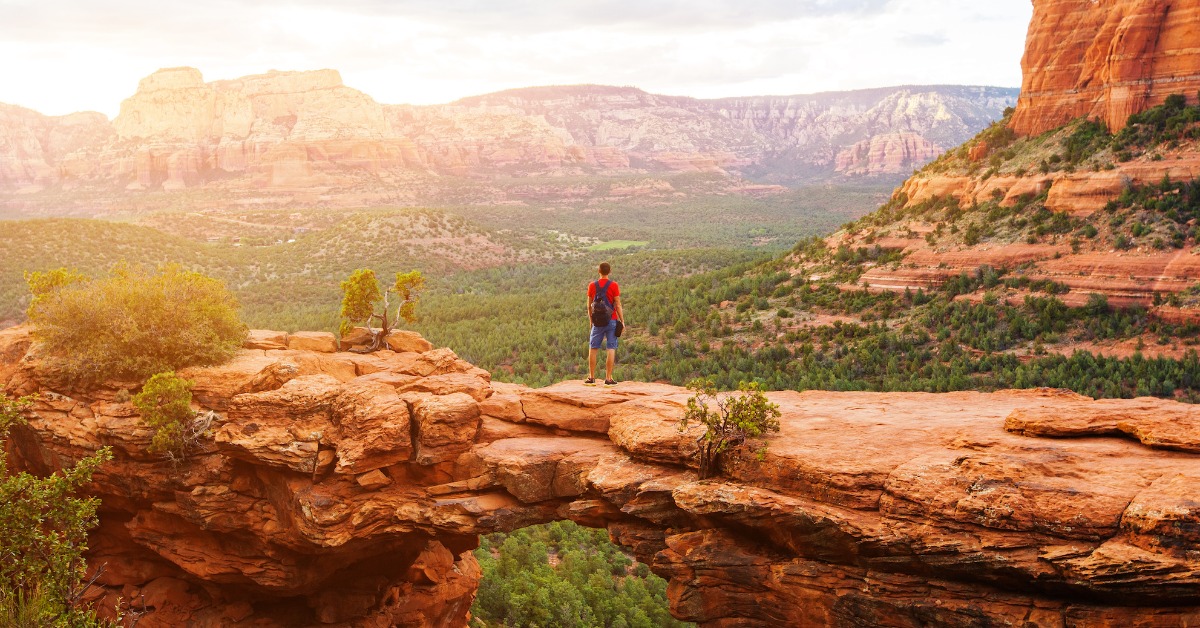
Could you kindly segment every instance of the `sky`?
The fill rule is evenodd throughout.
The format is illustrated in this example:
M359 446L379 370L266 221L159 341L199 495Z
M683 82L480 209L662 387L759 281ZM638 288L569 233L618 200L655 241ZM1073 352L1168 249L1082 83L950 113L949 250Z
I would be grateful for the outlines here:
M588 83L634 86L656 93L701 97L797 94L911 84L1021 85L1020 60L1032 8L1030 0L318 0L0 0L0 101L55 115L90 109L114 116L141 78L162 67L196 66L209 81L279 70L338 69L345 83L387 104L432 104L515 87Z

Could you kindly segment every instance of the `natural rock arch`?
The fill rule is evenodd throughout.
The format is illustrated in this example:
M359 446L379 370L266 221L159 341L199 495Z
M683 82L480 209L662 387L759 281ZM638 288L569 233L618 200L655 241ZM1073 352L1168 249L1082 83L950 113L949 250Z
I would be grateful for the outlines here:
M117 458L97 475L93 491L104 499L100 526L92 537L92 564L106 563L103 596L121 596L152 608L140 625L252 625L462 626L480 573L471 554L479 534L561 519L608 528L612 537L667 579L674 614L705 625L963 626L1005 623L1043 626L1127 624L1150 615L1162 627L1199 621L1194 495L1200 483L1200 432L1194 407L1160 400L1097 401L1054 390L945 394L771 393L785 413L765 461L733 457L723 480L700 482L688 467L695 439L674 429L688 392L669 386L630 383L613 390L567 383L539 390L497 383L446 349L363 355L290 349L287 335L262 333L229 365L185 371L202 406L222 414L211 450L176 469L144 453L150 436L120 392L126 382L83 394L49 388L26 329L0 331L0 383L9 394L43 393L29 424L10 443L16 462L46 473L107 444Z

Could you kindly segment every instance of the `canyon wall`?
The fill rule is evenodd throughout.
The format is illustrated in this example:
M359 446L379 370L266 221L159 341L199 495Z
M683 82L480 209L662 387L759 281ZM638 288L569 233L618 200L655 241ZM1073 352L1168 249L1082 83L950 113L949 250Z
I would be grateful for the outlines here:
M0 191L31 193L43 189L178 190L207 187L227 193L262 188L363 190L401 187L415 176L484 178L517 175L585 175L622 176L643 173L699 172L785 183L864 175L893 176L920 165L945 148L963 142L1015 102L1016 90L984 87L903 87L806 96L706 100L650 94L634 88L587 85L520 89L431 106L385 105L343 84L337 71L277 72L206 83L197 69L165 68L143 79L111 123L94 113L54 119L7 105L0 112ZM895 134L913 137L921 148L916 151L878 150L894 144ZM854 158L838 159L848 149Z
M1084 116L1104 121L1114 131L1123 127L1129 116L1161 103L1171 94L1186 94L1193 103L1200 92L1200 0L1033 0L1034 10L1022 61L1023 77L1021 94L1011 127L1021 135L1036 135Z
M1101 401L1050 390L941 394L769 393L784 415L764 459L734 454L720 478L700 482L693 471L697 430L677 431L688 391L666 385L625 383L612 390L568 382L540 390L491 382L488 374L409 333L392 337L389 350L370 355L336 352L331 335L255 332L237 358L219 367L188 369L199 407L217 412L212 439L177 468L145 451L151 435L126 400L131 383L112 382L86 393L55 386L25 327L0 331L0 387L10 394L41 393L25 427L14 433L9 449L16 465L39 473L61 468L105 445L116 457L99 471L90 490L103 499L99 528L91 535L91 565L106 567L90 597L109 607L119 595L144 613L138 626L464 626L480 572L471 553L480 534L562 519L608 528L610 536L667 579L673 614L704 626L1187 626L1200 621L1196 490L1200 488L1200 432L1196 407L1154 399Z

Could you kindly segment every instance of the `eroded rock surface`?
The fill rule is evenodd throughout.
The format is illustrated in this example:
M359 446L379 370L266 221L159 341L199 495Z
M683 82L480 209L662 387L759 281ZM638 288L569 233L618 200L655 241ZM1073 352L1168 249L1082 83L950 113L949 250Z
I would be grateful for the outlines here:
M569 382L537 390L499 383L443 348L419 353L319 353L280 349L247 349L226 366L187 371L197 383L199 406L219 412L213 439L178 468L145 453L151 435L115 387L84 392L50 389L24 327L0 332L0 383L9 394L42 393L28 425L9 444L19 466L39 473L58 468L108 444L117 456L99 472L91 489L103 499L100 527L92 534L92 563L108 565L94 597L134 600L150 609L138 626L208 625L464 626L480 572L471 554L480 534L562 519L608 528L612 537L668 579L673 613L706 626L1128 626L1185 626L1200 621L1200 508L1193 499L1200 484L1200 432L1192 406L1159 400L1104 400L1049 390L941 394L770 393L784 414L764 460L734 455L719 480L699 481L692 470L697 432L675 429L688 392L670 386L628 383L611 390ZM248 344L280 343L277 334L256 333Z
M1121 129L1130 115L1162 103L1170 94L1186 94L1193 99L1200 88L1200 2L1193 0L1033 0L1034 10L1022 64L1024 78L1017 111L1011 126L1022 135L1035 135L1084 116L1106 121L1110 129Z

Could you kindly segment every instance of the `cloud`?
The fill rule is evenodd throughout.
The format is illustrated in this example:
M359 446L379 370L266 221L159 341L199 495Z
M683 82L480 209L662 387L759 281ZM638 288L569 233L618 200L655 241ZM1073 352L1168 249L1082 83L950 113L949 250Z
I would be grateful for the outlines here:
M790 94L914 83L1018 84L1021 51L1030 8L1028 0L993 0L985 5L937 0L407 0L104 0L0 0L0 55L11 61L0 66L0 100L58 113L89 107L114 115L119 101L132 93L138 79L161 67L188 65L200 68L208 81L268 71L338 68L347 83L386 103L434 103L506 88L548 84L601 83L637 86L652 92L709 97L757 94Z
M938 47L947 43L951 40L943 33L906 33L899 35L895 38L896 42L904 46L913 47Z
M233 32L245 29L246 19L258 15L284 15L295 7L331 9L341 13L373 18L400 18L426 21L465 29L520 33L562 31L577 28L629 28L673 32L700 28L725 30L758 24L839 15L880 13L897 0L575 0L552 2L537 0L342 0L334 4L325 0L212 0L201 3L188 0L105 0L8 0L0 3L4 18L0 23L0 34L7 38L35 39L42 33L71 33L98 36L128 32L147 34L166 31L181 36L210 34L221 29Z

